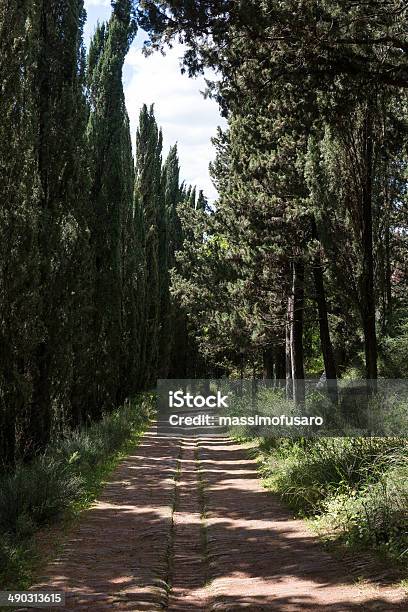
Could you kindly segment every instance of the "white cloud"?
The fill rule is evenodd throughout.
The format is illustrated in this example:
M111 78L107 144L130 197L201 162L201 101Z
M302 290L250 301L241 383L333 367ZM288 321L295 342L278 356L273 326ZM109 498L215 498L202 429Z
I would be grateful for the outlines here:
M85 9L88 9L88 7L106 7L111 6L111 0L84 0Z
M148 106L153 103L155 107L155 115L158 123L163 129L165 156L170 145L178 143L182 179L204 190L211 201L218 197L209 176L208 167L215 154L210 140L216 133L217 126L223 122L219 114L218 107L214 101L204 98L200 92L206 88L204 78L191 79L180 73L180 63L179 59L182 54L182 47L176 46L164 55L157 53L145 58L140 49L135 44L131 49L126 60L125 92L133 137L137 128L140 108L145 102Z
M87 14L87 19L84 30L84 40L87 46L90 40L93 36L97 22L102 22L105 20L109 19L111 12L111 0L85 0L84 4Z
M172 144L178 143L182 179L204 190L209 200L214 200L217 196L209 175L208 167L215 154L210 138L215 135L217 126L224 123L219 114L217 103L204 98L200 92L206 88L204 78L191 79L180 73L180 58L183 53L182 47L177 45L172 49L167 51L165 56L156 53L146 58L142 53L141 48L143 41L148 36L140 30L137 37L125 61L124 79L126 99L130 120L133 142L136 134L140 109L144 103L148 105L154 103L157 122L163 128L164 144L164 157ZM85 0L88 17L85 29L84 38L87 44L93 34L97 21L108 20L111 12L111 0Z

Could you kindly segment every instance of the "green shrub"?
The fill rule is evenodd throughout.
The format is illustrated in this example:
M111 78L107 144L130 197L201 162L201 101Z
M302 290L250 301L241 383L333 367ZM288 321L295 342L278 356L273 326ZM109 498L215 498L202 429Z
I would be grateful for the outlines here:
M81 492L81 479L61 462L46 456L41 456L28 465L18 464L12 474L4 475L0 480L0 531L21 536L29 535L36 527L45 523L54 516L60 514Z
M403 319L396 327L395 336L382 338L379 344L380 362L380 370L382 375L389 378L407 378L408 374L408 367L406 358L408 351L408 319Z
M90 470L120 448L126 440L130 438L132 431L138 428L149 418L152 408L153 398L148 395L144 397L139 397L135 402L126 405L110 413L104 415L100 421L80 430L67 432L57 445L48 448L48 454L71 466L71 469L79 473Z
M344 495L336 495L328 499L324 505L324 515L318 522L319 527L338 534L348 543L360 543L389 550L393 554L402 557L408 555L408 470L407 466L391 468L383 474L378 482L368 485L359 492L352 496Z
M19 542L16 538L9 535L0 535L0 585L7 587L8 589L20 587L24 589L29 587L31 579L31 573L30 566L35 552L28 546ZM20 577L17 585L16 581L16 576Z
M103 457L105 453L101 439L95 436L90 436L87 430L79 430L72 433L64 438L56 449L50 449L49 452L53 454L61 460L72 466L73 469L77 469L79 464L90 467L95 466Z
M273 452L264 463L263 470L271 487L282 494L294 508L307 514L319 512L325 499L335 492L340 493L361 488L367 483L379 480L385 468L392 463L406 445L403 440L392 438L326 438L315 441L311 440L284 445L278 452Z
M350 544L380 549L400 559L408 558L408 442L401 438L332 438L317 440L274 440L272 445L268 439L261 444L262 468L268 486L283 496L291 506L303 514L315 516L315 524L321 533Z

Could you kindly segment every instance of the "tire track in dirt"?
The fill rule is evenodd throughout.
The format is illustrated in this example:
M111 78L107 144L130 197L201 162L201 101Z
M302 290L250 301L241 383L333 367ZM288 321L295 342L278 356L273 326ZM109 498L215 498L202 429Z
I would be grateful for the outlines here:
M208 610L209 602L206 586L207 566L203 520L203 505L200 486L199 465L197 459L197 442L192 439L183 439L181 445L180 472L176 487L175 506L173 516L173 543L171 565L171 587L168 604L168 610L172 612L204 612Z
M31 590L55 590L66 591L66 610L119 610L146 611L153 612L166 609L168 599L168 571L175 479L180 441L155 435L153 428L144 437L142 442L128 458L116 469L98 501L85 513L64 544L60 556L46 567L44 575Z

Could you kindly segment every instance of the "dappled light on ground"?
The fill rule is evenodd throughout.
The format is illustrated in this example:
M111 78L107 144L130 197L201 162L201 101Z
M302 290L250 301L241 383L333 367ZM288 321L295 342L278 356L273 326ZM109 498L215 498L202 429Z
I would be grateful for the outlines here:
M385 612L408 609L408 601L403 591L383 582L379 585L374 576L361 576L361 568L353 570L324 551L302 521L295 520L278 499L263 489L257 474L256 463L242 446L221 438L175 439L155 436L151 430L134 453L116 470L97 503L86 513L66 542L60 556L50 564L34 589L64 590L67 594L66 610L148 610L199 611L247 609L286 612L314 611L341 612L360 610L381 610Z

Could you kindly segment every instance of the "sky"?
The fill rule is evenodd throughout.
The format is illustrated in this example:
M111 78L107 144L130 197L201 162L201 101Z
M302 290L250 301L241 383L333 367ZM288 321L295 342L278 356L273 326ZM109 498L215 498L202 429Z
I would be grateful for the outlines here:
M217 126L225 124L219 113L218 106L215 101L204 98L201 93L205 88L205 82L203 77L192 79L180 72L180 59L183 49L178 45L167 51L164 57L158 52L146 58L141 51L144 39L148 36L140 30L126 58L124 69L124 87L133 143L135 139L140 108L145 102L148 106L153 103L158 124L162 127L164 140L163 155L166 156L170 146L177 142L181 169L181 179L188 184L196 185L198 189L203 189L211 203L217 198L216 190L212 184L208 169L209 163L214 159L215 151L211 143L211 137L216 135ZM110 0L84 0L88 16L83 38L87 46L98 21L108 20L111 13Z

